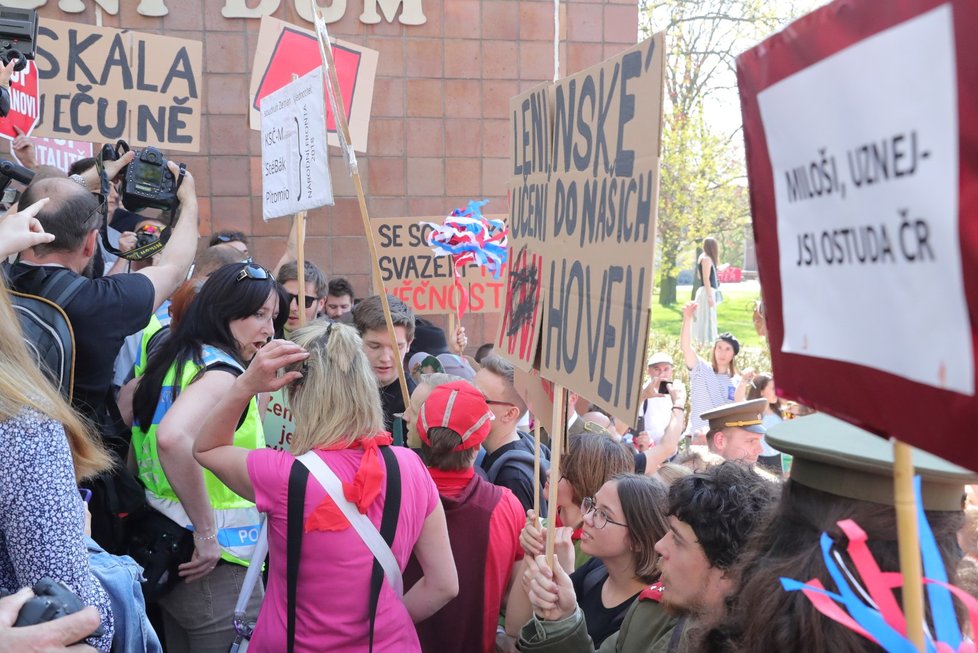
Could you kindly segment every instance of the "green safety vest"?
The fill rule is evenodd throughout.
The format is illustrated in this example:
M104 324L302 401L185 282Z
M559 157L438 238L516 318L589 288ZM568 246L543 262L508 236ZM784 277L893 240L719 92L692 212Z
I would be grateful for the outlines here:
M169 310L170 300L166 300L151 316L149 323L142 332L140 347L137 359L134 364L134 377L141 377L144 373L147 365L148 351L148 346L153 336L157 333L165 326L169 326L170 322Z
M147 499L152 506L180 525L190 529L191 523L166 476L157 454L157 428L180 392L184 389L204 371L218 364L227 364L243 371L241 365L227 353L206 344L203 348L203 365L190 360L186 363L177 383L177 363L173 364L164 378L159 399L151 424L146 429L135 423L132 429L132 443L140 479L146 488ZM208 470L203 469L205 485L214 512L218 543L222 549L222 559L247 566L257 541L259 528L259 514L253 503L237 495ZM254 397L250 401L244 421L234 434L233 445L250 449L265 447L265 439L258 413L257 403Z

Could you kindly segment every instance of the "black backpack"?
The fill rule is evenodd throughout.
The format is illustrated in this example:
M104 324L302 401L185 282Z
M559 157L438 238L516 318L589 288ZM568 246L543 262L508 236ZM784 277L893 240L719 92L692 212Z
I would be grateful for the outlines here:
M494 484L504 467L511 465L516 466L533 481L534 475L534 455L532 451L534 447L534 439L526 433L518 432L521 439L529 450L525 448L517 448L507 451L494 461L486 472L487 479ZM540 470L542 484L546 479L550 468L550 449L541 443ZM546 506L547 497L544 496L542 486L535 489L541 495L541 506Z
M70 404L72 400L75 369L75 346L74 335L70 321L62 308L81 288L87 280L63 268L46 276L34 294L10 290L11 301L20 323L26 345L44 373Z

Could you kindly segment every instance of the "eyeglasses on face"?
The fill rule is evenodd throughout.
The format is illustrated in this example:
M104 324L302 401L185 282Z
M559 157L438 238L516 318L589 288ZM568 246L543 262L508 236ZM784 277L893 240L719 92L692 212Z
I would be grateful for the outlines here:
M305 306L307 309L313 306L313 305L317 300L317 298L310 295L305 295L304 300ZM295 301L298 306L298 301L299 297L297 294L287 293L287 294L290 299L290 303Z
M253 263L248 263L240 270L236 278L236 281L241 281L245 279L266 280L270 278L270 273L262 267Z
M485 400L486 404L491 405L496 405L508 407L516 407L516 405L511 402L504 401L498 400L493 400L486 398Z
M597 507L597 503L593 497L585 497L582 502L581 508L582 514L586 516L590 513L594 513L592 520L596 529L603 529L609 523L621 526L627 528L627 524L613 520L609 517L605 511Z

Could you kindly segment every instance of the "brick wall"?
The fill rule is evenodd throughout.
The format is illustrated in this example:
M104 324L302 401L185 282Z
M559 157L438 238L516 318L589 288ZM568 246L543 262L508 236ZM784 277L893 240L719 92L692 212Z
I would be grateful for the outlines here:
M360 23L361 1L350 0L344 19L329 26L331 35L373 48L380 53L367 152L358 159L371 217L442 215L474 198L491 199L486 211L507 213L506 184L509 174L508 98L553 77L553 3L548 0L422 0L427 23L420 26ZM169 14L159 19L138 15L135 1L122 0L118 16L103 14L103 24L203 41L204 60L202 148L198 154L174 156L186 162L196 178L200 198L202 235L220 229L237 229L252 235L252 251L259 262L270 266L280 257L290 225L288 218L264 223L261 217L260 146L258 133L247 128L248 85L260 20L224 18L221 0L168 0ZM336 205L309 213L306 256L332 276L347 276L360 296L370 294L370 262L353 184L335 150L331 159ZM567 75L592 65L637 42L638 9L636 0L582 0L561 3L561 73ZM465 318L472 349L495 336L496 316ZM60 20L95 23L93 7L83 14L64 14L52 0L39 13ZM274 16L309 28L294 12L293 2L284 0Z

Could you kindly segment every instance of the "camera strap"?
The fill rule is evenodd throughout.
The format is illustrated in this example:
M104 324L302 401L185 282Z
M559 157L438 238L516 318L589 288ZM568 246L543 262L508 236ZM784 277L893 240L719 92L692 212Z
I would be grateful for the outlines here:
M139 261L147 259L162 250L170 238L172 229L168 226L162 227L159 239L123 252L112 244L108 234L108 199L111 189L104 165L104 150L100 150L95 158L97 172L99 176L100 184L98 196L100 202L98 210L102 217L101 225L99 230L103 248L112 254L129 261ZM185 164L180 164L180 173L177 182L178 189L185 175L186 168Z

